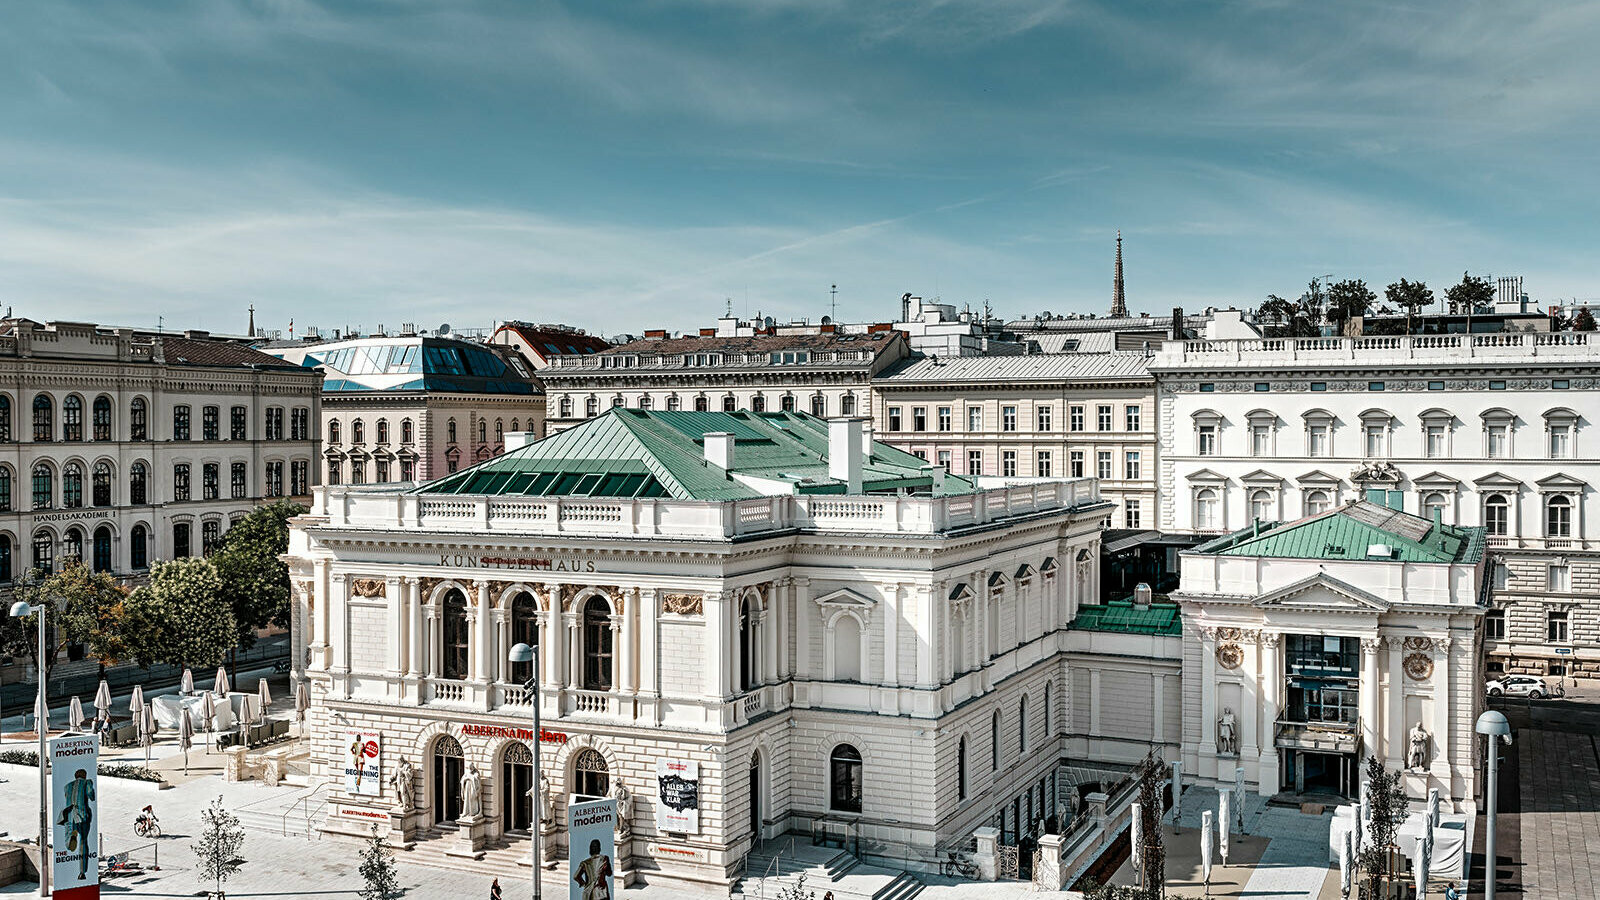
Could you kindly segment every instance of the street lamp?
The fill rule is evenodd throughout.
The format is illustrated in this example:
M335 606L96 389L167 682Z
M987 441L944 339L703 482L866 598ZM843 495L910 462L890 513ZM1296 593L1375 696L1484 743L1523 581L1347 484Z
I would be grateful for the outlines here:
M509 649L508 661L513 664L532 663L532 675L523 685L530 695L533 712L532 752L534 763L533 783L531 789L534 794L532 830L532 900L542 900L541 868L542 864L542 797L539 792L542 773L541 744L539 648L520 642Z
M1497 865L1495 838L1497 803L1497 775L1499 750L1495 745L1496 737L1509 746L1512 742L1511 727L1506 717L1498 711L1490 710L1481 714L1476 721L1475 732L1488 737L1488 772L1486 856L1485 875L1485 900L1494 900Z
M18 599L11 607L9 613L11 617L21 619L38 612L38 713L36 717L36 729L38 741L38 765L40 785L40 826L39 839L40 855L39 878L39 897L49 897L48 872L50 863L49 842L49 793L47 783L47 753L46 744L48 727L47 684L47 666L45 635L45 608L49 603L43 600L36 606Z

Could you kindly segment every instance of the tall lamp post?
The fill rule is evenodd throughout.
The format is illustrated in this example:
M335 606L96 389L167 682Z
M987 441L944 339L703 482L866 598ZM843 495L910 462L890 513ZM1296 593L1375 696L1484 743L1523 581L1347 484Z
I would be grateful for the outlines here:
M46 658L45 627L45 611L49 601L41 601L35 606L26 601L18 600L11 606L9 616L21 619L38 612L38 711L43 714L36 715L36 729L38 741L38 765L40 785L40 827L39 838L40 856L38 897L50 897L49 882L50 853L49 848L49 794L46 768L48 761L46 744L48 727L47 684L48 662Z
M1497 865L1495 833L1497 806L1497 778L1499 749L1496 745L1497 738L1509 746L1512 742L1511 727L1506 717L1498 711L1488 709L1476 719L1475 732L1488 737L1488 772L1486 853L1485 870L1485 900L1494 900Z
M534 763L533 783L531 789L534 794L532 829L532 896L533 900L542 900L542 806L543 798L539 792L542 773L539 652L538 647L519 642L509 649L508 659L511 664L532 663L532 675L524 684L524 689L530 693L533 716L532 752Z

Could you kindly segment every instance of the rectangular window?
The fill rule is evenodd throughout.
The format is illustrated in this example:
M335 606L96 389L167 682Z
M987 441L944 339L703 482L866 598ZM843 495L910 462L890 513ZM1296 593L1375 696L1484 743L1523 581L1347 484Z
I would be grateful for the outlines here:
M1208 382L1199 384L1199 392L1204 393L1211 393L1215 392L1215 383L1210 383Z
M950 432L952 429L952 408L947 406L942 406L937 408L937 418L938 430L941 432Z
M1564 564L1552 564L1547 567L1547 591L1564 593L1570 591L1570 567Z
M1446 431L1444 425L1427 425L1426 430L1426 445L1425 450L1427 458L1444 458L1446 454Z
M917 406L912 408L912 430L918 432L925 432L927 429L927 407Z
M1566 379L1557 379L1552 382L1552 389L1557 390L1570 390L1570 380Z
M982 475L982 463L983 455L981 450L969 450L967 453L967 474L972 475Z
M1127 431L1132 432L1137 432L1141 430L1142 410L1140 406L1134 405L1129 405L1125 407L1125 426Z
M1307 449L1309 457L1327 457L1330 453L1329 441L1330 433L1330 427L1325 424L1313 424L1308 427L1307 434L1308 438Z
M1490 609L1485 616L1485 638L1489 640L1504 640L1506 635L1506 618L1504 609Z
M1037 430L1040 432L1049 432L1053 430L1053 409L1048 406L1042 406L1037 409Z
M1491 585L1493 590L1502 591L1508 589L1509 575L1509 567L1503 562L1495 562L1491 564Z
M1002 409L1002 431L1009 432L1015 432L1017 429L1017 407L1013 406L1004 406Z
M1324 392L1327 390L1327 386L1326 382L1310 382L1310 390L1313 392Z
M1564 459L1570 457L1570 426L1562 424L1550 426L1549 437L1549 458L1554 459Z
M1217 425L1206 424L1197 427L1197 456L1215 456L1217 452Z
M950 471L952 458L951 451L947 450L938 450L936 456L936 463L947 471Z
M1125 527L1130 528L1138 528L1142 527L1142 502L1138 499L1128 499L1124 501L1125 503Z
M206 441L216 441L220 439L220 415L219 408L215 406L204 406L202 412L202 439Z
M173 524L173 558L188 558L191 554L190 542L191 528L189 523L180 522Z
M231 465L230 478L231 499L247 499L247 468L244 462L236 462Z
M1442 381L1429 381L1426 388L1430 391L1443 391L1445 388L1445 383Z
M1069 409L1069 430L1073 432L1082 432L1085 428L1085 407L1081 405L1072 405Z
M280 407L272 407L267 409L264 439L270 441L282 441L284 436L284 410Z
M917 458L926 462L927 458L927 451L924 449L916 449L911 452Z
M309 471L309 462L304 460L298 460L291 463L291 493L295 496L302 496L309 493L308 475ZM402 471L404 475L410 463L410 461L402 461ZM405 480L410 480L408 474Z
M981 407L972 406L967 408L967 432L980 432L983 428L983 416Z
M1084 451L1078 450L1074 450L1069 452L1069 477L1076 478L1080 478L1084 477L1085 467L1085 456Z
M1365 454L1370 459L1379 459L1385 457L1384 443L1386 428L1381 425L1367 425L1363 427Z
M1125 451L1125 478L1129 480L1139 480L1142 476L1142 465L1141 452L1137 451Z
M1002 477L1016 477L1017 471L1017 456L1016 451L1007 450L1002 452Z
M1262 382L1258 382L1253 385L1254 392L1263 393L1270 391L1270 383Z
M290 439L298 441L307 440L309 436L309 410L304 408L295 408L291 413L291 428Z
M888 430L892 432L897 432L902 430L902 408L898 406L890 406L888 409Z
M1046 478L1053 477L1052 469L1053 459L1051 451L1038 451L1036 461L1036 477Z
M387 458L381 457L375 460L375 478L376 482L381 484L389 482L391 473L390 462Z
M214 500L219 498L220 488L220 478L219 465L215 463L204 463L202 469L202 494L204 500Z
M1380 381L1368 382L1368 390L1374 392L1381 392L1385 390L1385 383Z
M231 408L230 419L230 440L241 441L247 439L247 427L248 411L245 406L235 406Z
M190 409L189 405L179 405L173 408L173 440L178 441L189 441L191 432Z
M1108 480L1113 477L1112 460L1112 451L1097 451L1097 478L1104 480Z
M1508 426L1503 424L1496 424L1487 426L1486 433L1487 457L1494 459L1506 457L1508 448Z
M280 460L266 463L265 472L264 496L271 497L283 497L283 474L284 464Z
M1266 457L1271 455L1271 431L1269 426L1264 424L1255 424L1250 427L1252 455L1258 457Z
M210 520L202 523L202 556L209 557L215 548L220 539L220 520Z
M1113 427L1112 419L1113 413L1113 407L1109 405L1099 405L1097 408L1097 430L1103 432L1111 431Z
M1491 380L1489 383L1489 389L1493 391L1502 391L1506 389L1506 382L1502 380Z
M184 463L174 464L174 500L179 502L191 500L190 466Z
M1552 643L1570 643L1569 626L1569 613L1565 610L1548 610L1547 615L1547 640Z

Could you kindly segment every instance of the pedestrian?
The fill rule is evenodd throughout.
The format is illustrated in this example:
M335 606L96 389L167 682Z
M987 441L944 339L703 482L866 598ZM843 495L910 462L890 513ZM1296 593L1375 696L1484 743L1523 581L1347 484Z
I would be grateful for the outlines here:
M834 900L833 896L833 892L830 890L825 893L824 900Z
M490 900L502 900L502 890L497 877L492 882L490 890Z

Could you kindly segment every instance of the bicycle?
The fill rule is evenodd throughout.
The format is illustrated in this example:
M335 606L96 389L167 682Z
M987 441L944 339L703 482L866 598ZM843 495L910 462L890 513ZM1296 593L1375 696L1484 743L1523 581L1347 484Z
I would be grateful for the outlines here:
M976 878L978 874L978 867L964 856L953 851L948 853L946 860L941 863L941 875L952 877Z
M159 838L161 834L159 822L151 807L147 806L136 818L133 827L134 832L138 837L153 838Z

